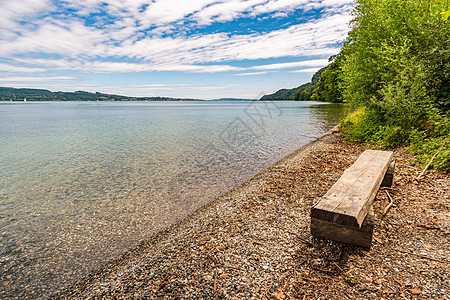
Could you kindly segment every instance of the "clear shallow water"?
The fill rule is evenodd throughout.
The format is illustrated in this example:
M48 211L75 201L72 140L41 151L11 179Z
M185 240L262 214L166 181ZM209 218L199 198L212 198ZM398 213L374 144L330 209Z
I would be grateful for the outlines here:
M112 259L238 184L246 180L294 150L321 136L338 122L342 107L329 104L290 102L86 102L0 103L0 297L32 298L49 295Z

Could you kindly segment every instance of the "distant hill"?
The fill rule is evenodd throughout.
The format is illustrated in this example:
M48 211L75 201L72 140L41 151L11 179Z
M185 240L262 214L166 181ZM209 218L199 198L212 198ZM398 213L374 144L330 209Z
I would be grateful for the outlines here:
M22 101L25 99L28 101L166 101L189 100L198 100L196 99L185 99L162 97L130 97L118 95L106 94L100 93L98 92L94 93L82 91L70 92L53 92L48 90L40 89L16 88L4 87L0 87L0 101Z
M322 68L315 73L312 77L311 82L303 84L295 88L289 89L281 89L274 93L269 95L265 95L259 100L294 100L305 101L310 100L311 96L319 81L323 72L327 69L328 66Z

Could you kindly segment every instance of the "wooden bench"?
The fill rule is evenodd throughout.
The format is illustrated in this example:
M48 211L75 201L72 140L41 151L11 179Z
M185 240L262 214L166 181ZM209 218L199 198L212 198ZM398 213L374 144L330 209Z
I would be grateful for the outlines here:
M365 150L360 156L354 164L344 172L342 176L311 210L311 234L315 236L350 244L370 248L372 239L373 227L374 226L372 204L377 192L381 185L388 186L392 184L394 165L392 151Z

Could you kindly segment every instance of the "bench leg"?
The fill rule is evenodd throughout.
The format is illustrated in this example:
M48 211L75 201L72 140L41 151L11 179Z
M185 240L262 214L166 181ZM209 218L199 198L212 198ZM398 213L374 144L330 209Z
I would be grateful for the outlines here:
M395 161L393 160L390 164L381 184L381 187L391 187L393 183L393 180L395 168Z
M325 221L320 219L315 218L311 217L311 234L316 237L326 238L327 239L358 246L366 248L370 248L372 243L372 239L374 224L374 215L373 208L371 207L361 227L361 228L347 226Z

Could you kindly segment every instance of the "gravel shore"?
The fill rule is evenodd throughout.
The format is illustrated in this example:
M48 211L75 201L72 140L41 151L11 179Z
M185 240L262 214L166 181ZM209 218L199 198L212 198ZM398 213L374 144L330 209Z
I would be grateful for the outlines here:
M450 175L439 172L427 173L419 182L416 178L421 170L409 165L408 161L414 158L402 149L394 150L397 166L392 189L379 191L374 206L376 224L373 245L370 250L312 238L309 231L309 213L311 207L331 186L368 146L346 142L339 133L333 132L295 152L243 184L218 198L196 212L88 276L80 280L53 298L58 299L279 299L450 299L450 242ZM389 202L388 193L395 203L384 216L383 211Z

